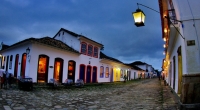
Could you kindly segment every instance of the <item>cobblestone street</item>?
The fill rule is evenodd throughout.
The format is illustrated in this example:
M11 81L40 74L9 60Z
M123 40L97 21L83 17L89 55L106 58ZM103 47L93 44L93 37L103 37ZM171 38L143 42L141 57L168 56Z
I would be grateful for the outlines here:
M62 87L54 89L48 88L34 87L33 91L26 91L20 90L16 87L8 89L0 89L0 110L139 110L137 109L146 110L177 110L177 104L174 100L166 86L161 85L161 81L156 78L153 79L148 79L142 80L130 81L126 83L118 82L110 84L93 85L89 85L82 88L78 88L72 87L66 88Z

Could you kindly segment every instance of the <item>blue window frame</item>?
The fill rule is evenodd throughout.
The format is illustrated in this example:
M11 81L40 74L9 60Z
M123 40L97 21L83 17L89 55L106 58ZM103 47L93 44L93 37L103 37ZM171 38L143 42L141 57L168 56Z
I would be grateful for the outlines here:
M102 65L100 68L100 78L103 78L104 76L104 67Z

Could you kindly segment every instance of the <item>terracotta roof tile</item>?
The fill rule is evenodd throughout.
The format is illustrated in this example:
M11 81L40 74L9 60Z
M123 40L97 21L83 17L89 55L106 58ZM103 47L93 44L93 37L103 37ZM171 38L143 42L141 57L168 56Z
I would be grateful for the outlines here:
M100 58L103 59L103 58L107 59L121 63L124 63L119 60L108 56L101 52L100 53Z

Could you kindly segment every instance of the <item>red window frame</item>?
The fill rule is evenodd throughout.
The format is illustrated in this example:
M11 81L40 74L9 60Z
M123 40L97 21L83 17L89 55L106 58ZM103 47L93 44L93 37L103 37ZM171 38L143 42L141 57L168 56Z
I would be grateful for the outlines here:
M93 56L94 57L98 58L98 48L96 47L94 47ZM95 49L96 49L96 50L95 51Z
M87 54L89 55L87 56L92 56L93 54L93 46L92 45L88 45L88 49L86 50L88 50ZM91 49L90 50L90 48L91 48Z
M81 53L86 55L87 51L87 43L83 42L81 44ZM83 52L83 45L85 45L85 52Z

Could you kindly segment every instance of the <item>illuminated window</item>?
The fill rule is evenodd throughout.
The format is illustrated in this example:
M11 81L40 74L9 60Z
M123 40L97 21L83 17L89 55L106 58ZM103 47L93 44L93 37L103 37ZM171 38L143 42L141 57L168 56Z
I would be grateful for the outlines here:
M106 72L105 77L108 78L109 76L109 67L106 67Z
M12 69L12 63L13 55L10 56L9 69Z
M98 48L96 47L94 47L94 52L93 56L97 58L98 56Z
M92 45L88 45L88 55L91 56L92 56L93 50L93 46Z
M82 54L86 54L87 50L87 44L86 43L82 43L81 46L81 52Z
M104 67L102 65L100 68L100 78L103 78L104 76Z

